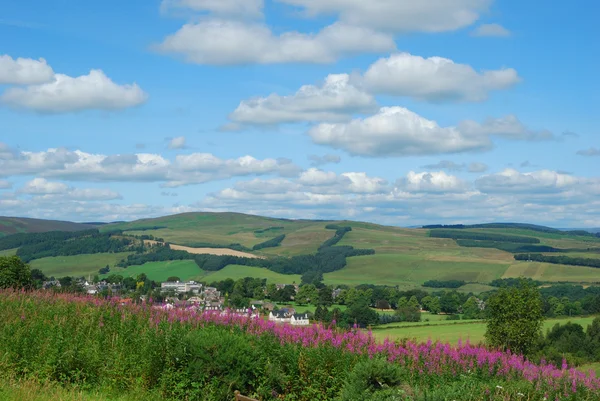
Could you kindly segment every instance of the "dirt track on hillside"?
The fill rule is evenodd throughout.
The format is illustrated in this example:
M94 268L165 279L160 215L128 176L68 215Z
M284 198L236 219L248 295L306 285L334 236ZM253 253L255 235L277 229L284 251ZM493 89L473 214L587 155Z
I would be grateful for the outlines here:
M250 253L234 250L227 248L197 248L182 246L180 245L170 244L170 248L174 250L180 250L188 252L194 254L202 254L225 255L250 258L264 258ZM144 242L147 244L156 244L160 242L151 240L145 240Z

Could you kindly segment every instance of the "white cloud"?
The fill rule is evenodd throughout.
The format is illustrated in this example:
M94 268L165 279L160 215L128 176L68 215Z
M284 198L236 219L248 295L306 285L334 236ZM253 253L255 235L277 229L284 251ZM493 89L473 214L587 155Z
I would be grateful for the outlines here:
M492 174L481 177L474 182L477 188L487 193L530 193L559 192L567 190L578 184L582 184L583 180L573 176L565 174L561 174L554 171L544 170L526 173L522 173L513 169L506 169L500 173Z
M459 124L459 129L466 134L473 135L482 134L514 140L528 140L532 141L553 140L557 138L549 131L545 130L532 130L523 125L521 121L514 115L509 115L501 118L487 118L482 124L472 121L464 121Z
M35 197L41 197L47 200L57 200L61 199L70 200L113 200L122 198L120 194L111 190L105 189L75 188L63 183L50 181L38 177L27 182L17 193L22 194L31 195Z
M349 119L352 113L361 112L371 112L377 109L377 104L373 96L362 91L350 84L350 78L348 74L332 74L327 77L321 86L307 85L301 87L295 94L288 96L273 94L263 98L256 98L242 101L235 111L228 116L234 123L255 124L273 124L312 121L344 121Z
M339 164L341 161L341 157L337 155L330 154L326 154L322 156L316 155L309 155L309 160L311 160L311 166L316 167L331 163L335 164Z
M368 1L360 0L276 0L283 3L304 8L309 16L334 14L339 16L340 20L352 24L396 32L435 32L452 31L472 24L479 18L479 14L488 10L491 0L372 0Z
M174 8L180 8L203 12L210 12L218 15L231 16L236 16L248 18L254 18L262 16L262 12L264 5L264 0L163 0L160 7L164 10Z
M418 173L410 171L405 178L398 180L396 184L399 188L412 192L463 192L467 186L464 182L455 176L449 175L442 171L436 172L424 172Z
M68 190L68 186L66 184L57 182L50 182L43 178L35 178L24 185L20 192L28 194L42 195L49 194L57 194L64 193Z
M186 146L186 139L184 136L180 136L171 139L168 145L169 149L184 149Z
M52 69L43 58L38 59L20 58L14 59L8 55L0 55L0 84L26 85L39 84L51 81L54 77L54 73Z
M136 84L119 85L115 83L100 70L91 70L89 74L74 78L61 74L55 74L53 81L38 85L33 85L23 88L15 87L7 89L0 99L4 103L12 107L29 109L44 113L59 113L80 111L88 109L115 110L127 108L139 105L145 102L149 96Z
M364 119L355 119L348 123L328 124L321 124L311 129L309 134L315 143L345 150L354 155L373 156L394 156L427 155L486 150L492 146L488 136L472 134L466 135L455 127L441 127L434 121L428 120L402 107L385 107L380 109L379 113Z
M483 24L476 28L471 34L472 36L481 37L507 37L511 35L510 31L501 25L496 23L492 23L490 24Z
M260 160L250 156L245 156L234 159L222 159L207 153L195 153L187 155L179 155L172 161L157 154L146 153L115 155L91 154L79 150L71 151L64 149L50 149L40 152L15 151L0 143L0 176L27 175L36 175L40 177L76 181L117 182L158 182L165 186L173 187L226 179L239 176L278 174L284 176L293 176L299 174L300 168L287 159L266 159Z
M186 24L175 33L166 37L163 42L155 47L159 52L182 55L186 61L193 63L217 65L291 63L332 63L344 55L368 52L373 53L386 52L395 49L395 43L392 36L366 28L339 23L328 26L315 34L308 34L297 32L286 32L276 36L265 24L228 20L209 19L198 22Z
M4 180L0 180L0 190L4 189L8 189L12 188L12 183L8 181Z
M527 128L514 115L496 119L489 118L482 124L472 121L464 121L455 126L441 127L434 121L428 120L405 108L399 107L382 107L377 114L363 119L358 118L346 123L322 123L310 129L308 133L315 144L327 145L337 149L342 149L354 155L377 157L391 157L448 154L489 150L493 145L490 137L499 137L516 140L544 140L555 139L551 132L545 131L534 131Z
M437 102L442 101L485 101L491 91L510 88L521 80L514 69L508 68L497 70L477 72L471 66L464 64L458 64L449 59L438 57L425 58L405 53L393 54L388 58L381 58L369 67L362 79L364 86L371 92L410 97L418 99Z
M577 151L577 155L585 156L590 157L596 156L600 156L600 149L594 147L590 147L590 148L582 150Z

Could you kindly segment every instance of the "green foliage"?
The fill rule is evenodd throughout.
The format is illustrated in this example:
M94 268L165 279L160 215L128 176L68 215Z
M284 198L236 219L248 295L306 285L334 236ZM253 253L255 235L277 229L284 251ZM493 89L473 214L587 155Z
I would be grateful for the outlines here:
M10 257L0 257L0 289L12 288L17 289L26 288L31 288L34 283L29 266L23 262L20 258L16 256Z
M596 268L600 268L600 258L595 259L593 258L571 257L562 255L560 256L548 256L540 254L517 254L513 256L515 260L523 260L567 265L584 266Z
M285 239L285 234L283 234L276 237L270 239L261 243L257 244L253 246L252 250L258 250L266 248L275 247L280 246L282 241Z
M487 312L487 330L485 336L490 345L498 347L527 355L532 352L540 336L543 320L541 295L536 287L523 280L519 287L501 288L487 300L486 308Z
M495 287L503 288L508 287L519 287L523 280L527 281L530 285L538 287L542 284L540 281L534 280L530 278L505 278L501 279L496 279L490 282L489 285Z
M500 234L488 233L472 232L459 230L445 229L434 229L429 232L429 237L442 238L476 240L491 241L535 244L540 242L539 238L521 236Z
M374 358L358 363L351 371L343 386L340 398L341 401L372 400L382 400L397 391L393 388L397 386L401 383L401 370L399 366L387 363L384 359L378 358Z

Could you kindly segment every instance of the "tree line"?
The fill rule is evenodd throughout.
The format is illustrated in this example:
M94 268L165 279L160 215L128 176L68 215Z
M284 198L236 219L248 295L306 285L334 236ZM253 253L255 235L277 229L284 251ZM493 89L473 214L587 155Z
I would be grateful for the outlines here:
M466 284L467 283L463 280L428 280L423 283L424 288L425 287L434 288L458 288Z
M551 256L540 254L514 254L514 260L527 261L543 262L547 263L568 265L583 266L596 268L600 268L600 258L594 259L595 258L572 257L563 255L557 256Z
M257 244L253 246L252 250L259 250L261 249L280 246L281 242L285 239L286 235L282 233L282 235L277 236L261 243Z
M593 233L583 230L560 230L544 226L522 223L488 223L484 224L480 224L466 225L462 224L448 225L437 224L433 225L425 225L421 228L428 229L480 229L484 228L495 229L522 229L546 233L568 235L594 237L600 237L600 233Z
M436 238L444 238L474 240L506 242L533 244L540 243L539 238L503 234L485 233L480 233L448 229L434 229L429 231L429 236Z

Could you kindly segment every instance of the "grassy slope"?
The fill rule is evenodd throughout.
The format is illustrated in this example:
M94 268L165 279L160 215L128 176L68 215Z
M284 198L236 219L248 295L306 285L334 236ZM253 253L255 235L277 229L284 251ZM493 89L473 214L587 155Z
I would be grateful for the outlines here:
M224 280L230 278L235 280L247 277L266 279L268 283L281 284L294 284L292 283L300 284L301 280L301 275L285 275L274 272L267 269L247 266L230 265L219 271L215 272L207 272L198 279L209 283L211 282Z
M125 252L123 253L106 253L66 256L50 257L34 260L29 263L32 268L40 269L45 275L58 277L67 276L85 276L98 274L98 270L103 267L109 264L111 271L115 271L114 264L127 257L130 253Z
M143 265L130 266L124 269L118 268L111 270L111 273L119 274L125 277L137 277L140 273L145 273L149 279L157 281L166 281L169 276L176 276L183 280L187 280L196 278L203 272L193 260L178 260L176 261L154 262L150 262Z
M16 253L17 249L9 249L7 250L1 250L0 253L0 257L3 256L12 256L16 255Z
M57 231L76 231L94 228L96 226L84 224L64 221L48 220L0 216L0 234L8 235L16 233L38 232Z
M427 341L427 340L447 342L455 344L460 340L464 341L468 340L472 343L478 343L483 341L486 328L484 321L433 321L428 323L394 323L373 329L373 333L378 339L382 340L388 338L393 340L405 338L413 338L419 341ZM557 323L563 324L569 321L575 323L582 325L584 329L593 321L594 317L575 317L573 318L549 319L544 322L544 330L549 329Z

